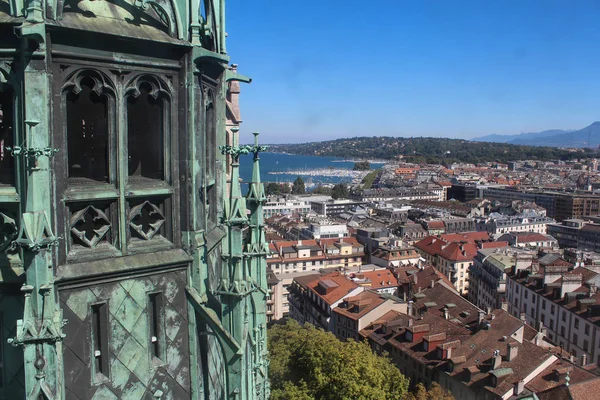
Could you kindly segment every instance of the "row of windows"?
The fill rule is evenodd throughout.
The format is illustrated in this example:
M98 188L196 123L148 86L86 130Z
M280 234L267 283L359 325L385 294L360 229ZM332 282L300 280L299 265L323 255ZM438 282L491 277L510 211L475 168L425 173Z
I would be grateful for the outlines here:
M82 71L71 78L67 86L71 88L63 97L63 103L66 115L67 159L67 175L70 180L79 180L95 182L115 182L117 171L123 168L131 179L141 178L157 180L168 180L169 176L165 155L171 135L170 118L172 113L169 95L164 88L165 84L154 76L143 76L136 78L127 90L124 99L119 99L115 94L115 90L107 83L103 75L94 71ZM8 88L3 88L0 92L0 184L14 184L14 160L6 148L14 146L14 92ZM123 109L126 119L126 132L118 132L118 109ZM118 140L121 136L126 137L126 156L117 152L119 148ZM214 120L214 110L211 106L207 110L207 120Z
M127 136L127 160L121 168L125 168L129 177L162 180L167 178L165 171L165 156L166 140L170 135L170 102L166 94L160 90L160 82L154 77L140 78L135 87L126 97L122 106L119 99L114 96L111 89L102 83L95 73L81 74L75 81L76 85L66 96L67 163L68 167L67 174L69 178L78 178L102 182L115 182L117 170L114 166L122 161L117 159L117 138L122 135ZM117 110L120 105L126 113L127 132L118 132L117 123Z

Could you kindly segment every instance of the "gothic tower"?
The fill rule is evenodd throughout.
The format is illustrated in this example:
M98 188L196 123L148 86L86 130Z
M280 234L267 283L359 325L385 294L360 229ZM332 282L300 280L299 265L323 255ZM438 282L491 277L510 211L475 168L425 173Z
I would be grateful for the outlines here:
M269 395L266 352L266 249L262 217L264 195L259 172L259 144L239 146L239 83L251 80L237 73L226 51L225 0L0 0L0 400L22 398L30 400L95 399L266 399ZM239 156L250 152L254 159L253 180L245 197L239 183Z

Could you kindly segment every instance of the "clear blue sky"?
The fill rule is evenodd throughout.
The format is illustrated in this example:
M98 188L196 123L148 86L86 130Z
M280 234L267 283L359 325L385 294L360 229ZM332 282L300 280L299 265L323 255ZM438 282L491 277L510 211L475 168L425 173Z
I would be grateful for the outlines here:
M600 119L600 1L460 0L373 0L369 1L345 0L298 1L292 0L227 0L228 52L242 73L253 77L253 83L242 86L242 142L250 131L259 130L263 143L290 143L356 136L432 136L468 138L492 133L513 134L551 129L578 129Z

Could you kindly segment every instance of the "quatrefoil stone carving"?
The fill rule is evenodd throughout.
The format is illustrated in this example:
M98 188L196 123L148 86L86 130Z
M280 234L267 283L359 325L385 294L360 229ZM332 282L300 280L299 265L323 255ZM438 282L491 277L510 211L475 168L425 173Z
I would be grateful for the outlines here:
M105 236L110 229L110 221L104 212L92 206L88 206L83 209L73 214L71 218L71 233L87 247L94 248Z
M160 229L165 222L164 216L158 207L148 201L146 201L136 206L132 207L129 217L129 224L131 228L145 240L151 240L160 230Z

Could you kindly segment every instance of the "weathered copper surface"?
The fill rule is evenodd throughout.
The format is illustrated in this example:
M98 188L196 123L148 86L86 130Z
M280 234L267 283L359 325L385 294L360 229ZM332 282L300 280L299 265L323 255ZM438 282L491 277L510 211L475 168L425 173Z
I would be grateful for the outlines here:
M266 255L269 248L263 233L262 206L265 200L259 172L259 144L239 146L238 132L241 119L239 107L240 82L251 82L230 65L226 45L224 0L207 0L202 3L177 0L0 0L0 201L0 399L265 399L269 397L266 351ZM253 181L246 196L240 192L238 157L241 153L254 153Z

